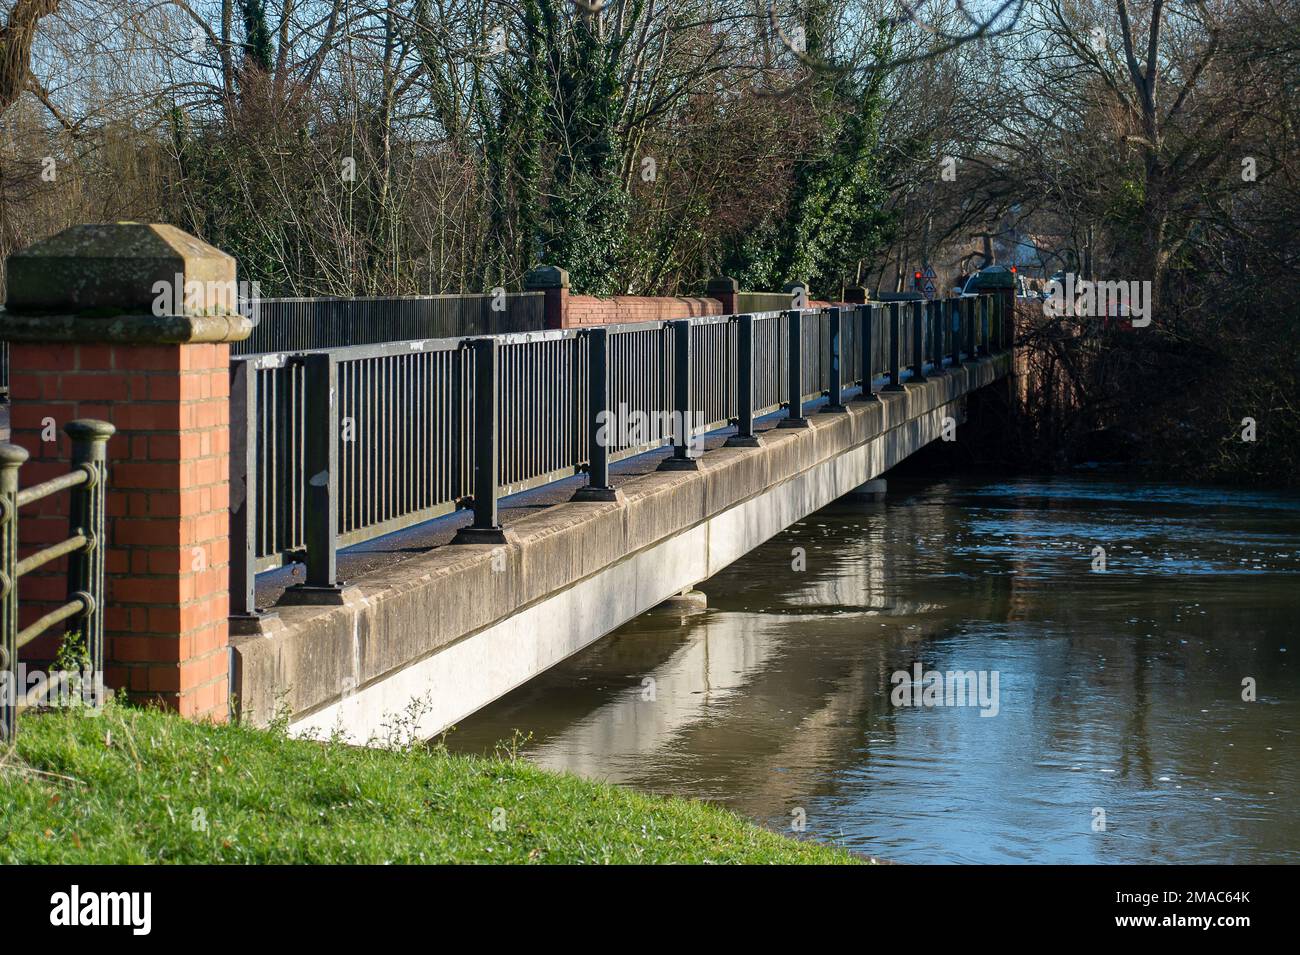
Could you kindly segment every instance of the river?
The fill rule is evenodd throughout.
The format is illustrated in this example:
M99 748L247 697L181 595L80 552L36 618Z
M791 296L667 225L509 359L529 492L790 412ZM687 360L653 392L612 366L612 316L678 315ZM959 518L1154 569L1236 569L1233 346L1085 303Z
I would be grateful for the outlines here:
M647 790L715 801L770 827L901 863L1300 863L1298 611L1300 607L1300 496L1144 483L1088 475L1046 479L892 482L884 504L835 503L782 533L700 586L710 609L689 617L646 614L466 720L445 739L452 751L486 752L518 730L531 735L522 755L541 766Z

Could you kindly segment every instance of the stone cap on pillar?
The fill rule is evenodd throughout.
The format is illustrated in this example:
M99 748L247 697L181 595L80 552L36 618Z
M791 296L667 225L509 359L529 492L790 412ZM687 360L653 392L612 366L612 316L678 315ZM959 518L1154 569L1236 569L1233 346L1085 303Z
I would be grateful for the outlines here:
M533 269L526 274L524 283L527 290L566 289L570 288L569 275L567 271L559 267L543 265Z
M187 343L239 341L250 335L252 322L240 314L235 260L224 252L175 227L164 224L121 222L73 226L7 257L7 300L0 318L0 337L12 340Z
M709 279L705 290L708 297L719 298L728 295L734 295L738 293L739 287L736 279L724 276L720 276Z

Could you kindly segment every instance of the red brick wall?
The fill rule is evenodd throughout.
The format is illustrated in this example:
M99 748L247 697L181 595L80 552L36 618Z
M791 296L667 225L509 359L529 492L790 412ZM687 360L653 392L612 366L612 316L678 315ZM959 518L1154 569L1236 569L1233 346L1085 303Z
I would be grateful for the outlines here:
M67 472L71 444L61 428L71 419L88 416L112 422L118 430L108 443L106 645L108 686L130 689L132 696L158 699L185 716L224 719L228 710L229 416L229 346L225 344L154 345L40 344L11 344L12 439L32 455L19 474L23 488ZM19 534L23 553L67 536L67 492L23 508ZM49 609L37 602L65 600L65 569L62 562L20 580L23 624ZM48 659L57 643L57 633L24 648L24 658ZM41 440L49 417L56 423L57 442Z
M603 299L590 296L569 295L567 301L563 327L580 327L605 324L674 320L704 315L724 315L720 300L708 298L619 296Z

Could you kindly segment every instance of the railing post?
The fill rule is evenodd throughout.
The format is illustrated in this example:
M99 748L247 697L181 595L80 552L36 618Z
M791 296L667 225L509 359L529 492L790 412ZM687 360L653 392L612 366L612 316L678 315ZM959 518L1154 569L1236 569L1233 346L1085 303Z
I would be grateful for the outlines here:
M0 442L0 740L12 741L15 735L18 695L24 688L18 686L17 649L18 618L16 569L18 528L17 497L20 467L28 458L27 451L16 445Z
M927 305L931 338L931 346L930 350L934 376L944 375L943 360L943 329L941 319L942 310L940 301L932 300Z
M890 334L890 381L884 390L888 392L899 392L904 390L901 380L901 304L893 301L889 304Z
M974 361L977 357L975 353L974 318L974 310L979 298L974 299L966 299L967 306L964 316L963 336L965 343L965 351L969 360Z
M576 501L614 503L623 502L624 496L609 483L609 446L613 439L616 422L611 419L609 393L608 328L594 327L584 331L588 347L588 407L587 434L589 447L588 484L577 489L572 499Z
M833 306L828 309L829 353L829 375L828 402L822 410L831 413L841 413L846 412L843 399L843 373L842 350L843 332L841 307Z
M860 328L861 369L862 371L861 390L857 400L861 401L880 402L880 398L874 391L873 383L874 331L876 307L864 304L855 307L861 323Z
M473 521L471 525L460 529L452 540L452 544L505 544L513 542L499 523L498 504L500 443L498 414L499 368L499 344L495 337L476 338L469 343L473 356L474 374L473 397L474 431L473 494Z
M786 386L787 390L788 416L780 420L779 428L806 428L811 426L810 422L802 413L802 334L803 314L801 310L795 309L786 312L787 322L788 361Z
M256 476L257 370L250 361L234 360L230 368L230 499L231 509L230 532L230 618L232 632L242 634L259 631L260 623L267 617L255 607L256 543L256 488L250 485Z
M287 589L280 599L283 604L335 604L343 602L344 589L337 576L338 478L339 400L337 385L337 366L332 352L315 352L302 357L305 375L304 406L307 410L304 447L304 472L306 479L304 502L304 532L306 551L306 581Z
M913 305L913 351L911 383L923 383L927 381L923 366L924 362L924 334L923 303L917 300Z
M725 443L726 447L760 447L763 443L762 438L754 433L754 386L753 333L754 319L752 314L737 315L737 433L729 437Z
M956 368L961 367L961 313L963 299L945 300L945 323L948 329L949 340L951 348L951 367Z
M85 548L70 555L67 570L69 596L80 596L85 604L83 628L84 645L89 658L89 664L96 683L105 670L104 636L105 581L105 553L107 546L105 527L105 504L107 485L107 440L117 431L111 423L91 419L80 419L69 422L64 429L72 442L71 465L87 472L87 482L71 490L69 517L70 536L83 535L89 540Z
M694 416L691 409L692 387L692 357L691 338L692 322L683 319L670 321L666 325L672 329L673 347L673 454L659 465L659 470L698 470L698 461L690 455Z
M989 339L988 318L991 312L989 305L989 298L980 298L980 304L977 315L977 352L980 357L987 357L989 353Z

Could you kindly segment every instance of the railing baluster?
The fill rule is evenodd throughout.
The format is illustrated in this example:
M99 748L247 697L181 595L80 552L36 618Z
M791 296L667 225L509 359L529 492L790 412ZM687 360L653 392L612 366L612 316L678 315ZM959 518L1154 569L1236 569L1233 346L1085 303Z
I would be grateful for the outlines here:
M259 617L255 603L255 583L257 540L256 446L257 434L257 372L250 361L237 360L231 362L230 405L231 437L230 466L231 523L230 528L230 612L233 630L240 633L246 626L245 621Z
M829 353L829 375L828 402L823 411L833 413L842 413L847 411L843 401L842 352L843 332L841 307L833 306L828 309Z
M924 335L923 302L915 301L912 306L913 318L912 324L913 332L913 351L911 383L924 383L927 379L924 370Z
M500 367L499 341L495 337L474 339L471 343L474 359L474 437L475 441L473 471L474 489L473 524L459 530L452 542L459 544L509 544L506 532L500 525L498 515L498 498L500 455L500 435L498 415L498 390Z
M963 298L945 301L945 323L948 329L949 340L951 355L951 365L954 369L962 366L961 349L961 319Z
M576 491L573 497L574 501L620 502L623 498L610 482L609 471L609 447L617 438L618 420L611 414L609 380L609 336L607 327L596 327L585 330L588 349L588 372L587 433L589 445L588 483ZM578 394L576 386L573 392L576 400Z
M337 576L339 415L338 378L336 359L332 352L317 352L300 357L304 375L303 405L305 417L303 458L304 494L303 534L306 552L306 582L289 587L279 600L287 604L337 604L343 601L343 587Z
M873 366L875 342L874 327L876 310L874 306L862 304L855 307L859 323L860 333L861 391L857 400L861 401L880 402L879 396L875 393L873 385Z
M904 390L901 380L901 303L894 302L889 304L890 348L890 381L884 390L888 392L899 392Z
M87 472L87 482L71 490L69 516L70 536L83 535L88 541L86 547L70 555L67 567L68 597L81 597L85 606L83 621L83 638L92 674L102 674L104 670L104 623L105 557L106 546L105 519L107 441L115 432L114 426L106 422L88 419L70 421L64 429L72 441L71 465Z
M20 466L28 459L28 451L16 445L4 443L0 445L0 740L12 741L15 737L18 694L21 689L18 684L18 661L17 638L18 629L17 578L16 570L17 562L18 511L17 498Z
M974 330L974 313L975 299L965 299L967 306L964 313L963 337L965 342L965 349L968 360L976 360Z
M755 384L754 361L754 318L752 314L743 314L736 317L737 331L737 432L726 440L727 447L762 447L762 439L754 431L754 392Z
M692 363L691 322L687 320L675 320L665 324L671 330L673 362L673 399L672 403L673 427L673 454L659 465L659 470L698 470L698 461L690 455L692 424Z
M788 324L787 335L789 357L787 372L787 390L788 416L779 422L781 428L806 428L811 426L810 422L802 413L802 364L802 333L803 329L802 310L791 310L786 312Z

